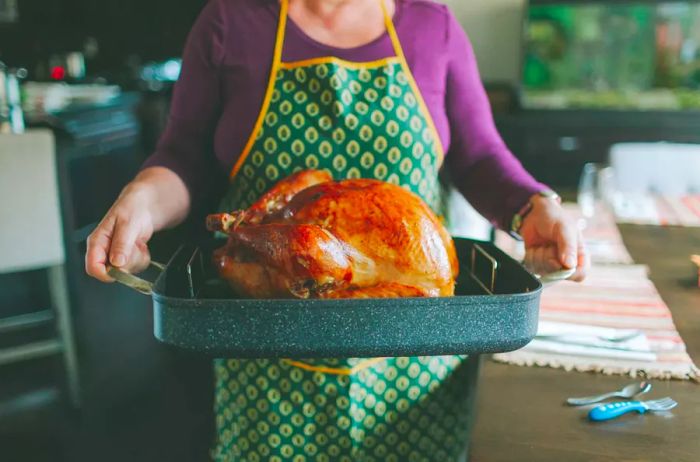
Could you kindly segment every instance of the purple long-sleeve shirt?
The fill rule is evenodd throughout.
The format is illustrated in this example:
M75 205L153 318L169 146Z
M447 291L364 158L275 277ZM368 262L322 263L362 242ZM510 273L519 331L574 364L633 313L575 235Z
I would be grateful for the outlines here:
M156 151L143 166L161 166L169 168L181 177L195 199L215 184L224 182L248 140L262 105L271 67L280 7L278 0L210 0L194 25L186 44L181 75L175 87L169 121ZM503 227L508 227L515 212L544 187L530 176L507 148L496 130L489 104L481 82L473 49L465 33L447 7L429 0L397 0L394 23L409 65L434 121L446 152L445 162L453 181L471 204L484 216ZM308 36L290 19L288 23L282 57L283 61L294 61L332 55L349 61L371 61L393 56L394 52L388 33L363 46L350 49L336 48L319 43Z

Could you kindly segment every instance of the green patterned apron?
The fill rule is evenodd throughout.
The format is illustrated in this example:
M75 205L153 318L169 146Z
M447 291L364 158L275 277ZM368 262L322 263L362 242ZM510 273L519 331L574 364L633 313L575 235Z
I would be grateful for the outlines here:
M213 458L224 461L341 461L455 461L466 448L472 391L461 356L407 358L270 360L219 359L215 361L216 388L215 405L218 436ZM282 62L281 58L287 15L287 0L282 0L273 64L269 84L259 118L242 155L232 170L230 187L220 207L227 211L249 207L255 200L278 181L295 172L310 168L330 171L335 178L375 178L403 186L421 196L436 212L441 203L438 173L444 152L431 118L407 64L391 19L384 8L387 29L397 56L373 62L348 62L331 56L299 62Z

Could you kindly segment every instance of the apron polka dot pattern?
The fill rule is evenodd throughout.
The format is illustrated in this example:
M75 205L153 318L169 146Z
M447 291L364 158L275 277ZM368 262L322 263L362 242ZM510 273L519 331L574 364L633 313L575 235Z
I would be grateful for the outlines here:
M373 68L348 69L334 62L321 63L312 69L301 67L278 70L268 109L247 162L239 170L236 183L222 203L222 209L227 211L250 206L263 193L289 173L307 169L328 170L336 179L357 178L374 178L402 186L419 195L435 210L440 210L438 178L441 156L434 155L436 142L434 132L421 112L421 108L401 64L394 59Z
M217 425L221 430L217 460L274 461L397 461L442 461L457 460L466 437L468 414L464 370L456 367L461 362L459 357L420 357L416 358L393 358L371 368L366 368L353 375L329 375L297 368L284 361L268 360L243 361L234 359L217 361L216 372L222 384L217 391L216 402L225 409L217 415Z
M222 461L410 461L455 461L466 447L471 391L465 384L467 371L462 365L464 357L448 356L429 358L344 359L256 360L219 359L215 361L216 391L215 403L218 437L212 457ZM404 58L393 25L385 12L386 25L398 56L371 63L350 63L331 57L296 63L281 63L281 50L285 27L287 0L282 0L275 60L263 109L246 149L232 172L232 182L219 208L225 212L248 207L279 180L295 172L308 168L328 170L336 178L374 178L396 184L414 192L439 213L441 195L438 176L443 151L430 117Z

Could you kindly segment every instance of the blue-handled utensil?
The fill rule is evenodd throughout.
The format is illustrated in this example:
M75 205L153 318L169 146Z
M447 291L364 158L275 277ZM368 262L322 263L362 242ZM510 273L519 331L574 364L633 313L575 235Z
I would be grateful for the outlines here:
M657 400L649 401L631 401L610 403L593 408L588 415L590 420L595 421L607 421L618 417L630 412L637 412L641 414L645 413L649 411L656 412L668 411L675 407L679 403L668 397Z

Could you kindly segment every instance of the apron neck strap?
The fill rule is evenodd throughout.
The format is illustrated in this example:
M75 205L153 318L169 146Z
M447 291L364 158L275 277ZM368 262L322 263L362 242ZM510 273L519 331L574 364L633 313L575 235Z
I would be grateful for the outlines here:
M273 59L273 67L277 67L281 62L283 46L285 36L287 19L288 15L289 0L280 0L280 16L279 20ZM381 7L384 19L386 30L391 40L395 55L405 62L405 56L392 19L386 6L385 0L378 0ZM398 3L399 0L394 0Z
M288 15L288 0L281 0L280 5L280 14L276 36L274 53L273 58L272 71L274 72L278 69L282 59L282 55Z
M386 30L391 40L395 55L405 62L405 58L401 44L393 22L392 18L387 9L385 0L379 0L384 17ZM398 4L399 0L395 0L395 4Z

